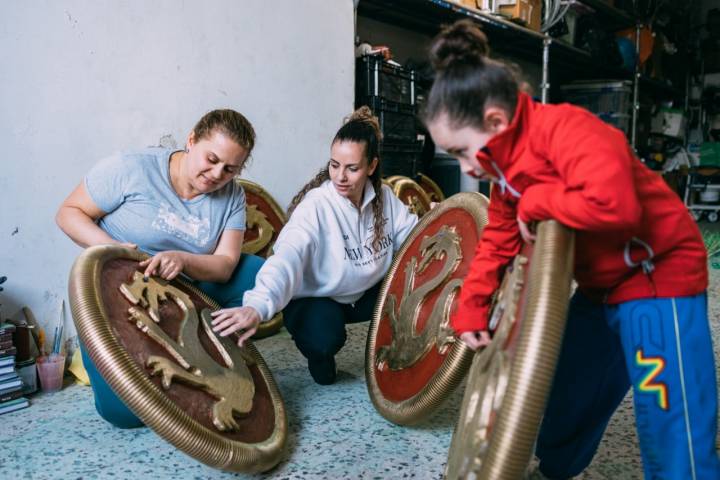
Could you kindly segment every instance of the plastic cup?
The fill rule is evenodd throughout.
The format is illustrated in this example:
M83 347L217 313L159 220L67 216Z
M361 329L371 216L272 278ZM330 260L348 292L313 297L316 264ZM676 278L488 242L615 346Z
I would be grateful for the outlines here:
M65 356L60 354L53 354L49 356L41 356L37 358L37 369L42 391L47 392L52 392L59 391L62 387L65 362Z

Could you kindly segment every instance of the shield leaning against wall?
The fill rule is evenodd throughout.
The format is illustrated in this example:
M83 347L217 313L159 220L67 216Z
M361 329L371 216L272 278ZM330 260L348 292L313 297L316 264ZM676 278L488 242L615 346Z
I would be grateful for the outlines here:
M124 403L151 429L185 453L210 466L228 471L259 472L268 470L279 462L287 437L287 419L283 402L270 371L256 348L249 341L241 350L232 337L217 337L211 330L209 312L219 307L214 301L186 282L175 280L169 282L153 277L145 281L137 262L148 257L140 252L115 245L90 247L74 262L69 281L69 295L73 317L78 333L98 371Z
M410 424L419 422L432 412L461 381L470 365L473 353L464 343L457 341L448 324L449 315L473 257L476 245L487 222L488 199L479 193L461 193L451 197L438 205L422 218L398 251L382 286L368 333L365 368L368 391L374 406L383 417L397 424Z
M513 480L522 477L530 461L551 386L562 342L571 289L574 255L574 232L554 221L545 221L538 224L537 237L533 245L526 245L504 273L502 283L496 294L489 327L493 334L492 342L475 356L472 362L456 428L452 439L445 476L449 479Z

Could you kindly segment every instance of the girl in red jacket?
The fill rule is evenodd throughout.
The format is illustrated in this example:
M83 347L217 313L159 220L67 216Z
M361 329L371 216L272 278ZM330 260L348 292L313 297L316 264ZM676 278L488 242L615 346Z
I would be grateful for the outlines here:
M493 181L488 223L461 292L459 307L451 322L461 339L476 350L491 340L487 330L489 302L509 261L520 251L522 242L534 240L528 224L552 218L576 230L575 278L579 286L570 303L566 331L555 378L537 443L540 473L549 478L571 478L589 465L613 412L633 385L637 426L646 478L720 478L720 464L715 448L717 401L714 361L707 316L707 258L701 234L682 203L658 175L645 167L635 156L623 133L583 109L570 105L541 105L519 91L517 80L509 67L488 58L487 38L471 21L461 21L443 31L435 40L430 53L437 75L426 105L426 121L435 143L459 160L463 173Z

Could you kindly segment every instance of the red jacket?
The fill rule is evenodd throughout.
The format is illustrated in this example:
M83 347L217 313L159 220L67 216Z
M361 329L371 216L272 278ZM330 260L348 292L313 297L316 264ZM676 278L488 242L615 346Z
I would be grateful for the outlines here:
M622 132L603 122L590 112L568 104L546 105L535 103L526 95L521 93L513 120L506 130L492 138L477 157L483 169L501 179L492 189L488 224L476 248L475 257L462 287L458 308L451 320L456 333L487 329L490 296L498 287L504 268L520 250L522 242L516 217L526 222L554 219L576 230L575 278L581 291L597 301L613 304L642 298L686 296L702 293L707 287L708 278L706 252L700 231L680 199L665 183L661 176L645 167L636 157Z

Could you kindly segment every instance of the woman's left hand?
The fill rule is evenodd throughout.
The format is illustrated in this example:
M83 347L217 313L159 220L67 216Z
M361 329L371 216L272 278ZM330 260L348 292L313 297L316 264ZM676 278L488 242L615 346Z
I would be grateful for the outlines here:
M260 315L254 308L248 306L246 307L238 307L221 309L211 313L212 318L213 332L218 332L220 336L224 337L239 330L245 330L238 338L238 346L242 347L245 341L249 338L256 332L261 320Z
M145 267L144 277L149 277L153 275L159 276L168 281L173 279L181 273L185 267L186 262L185 260L187 253L179 251L165 251L160 253L139 263L140 267Z
M520 232L523 239L527 243L532 243L536 240L536 235L532 232L528 224L521 220L518 215L517 220Z

